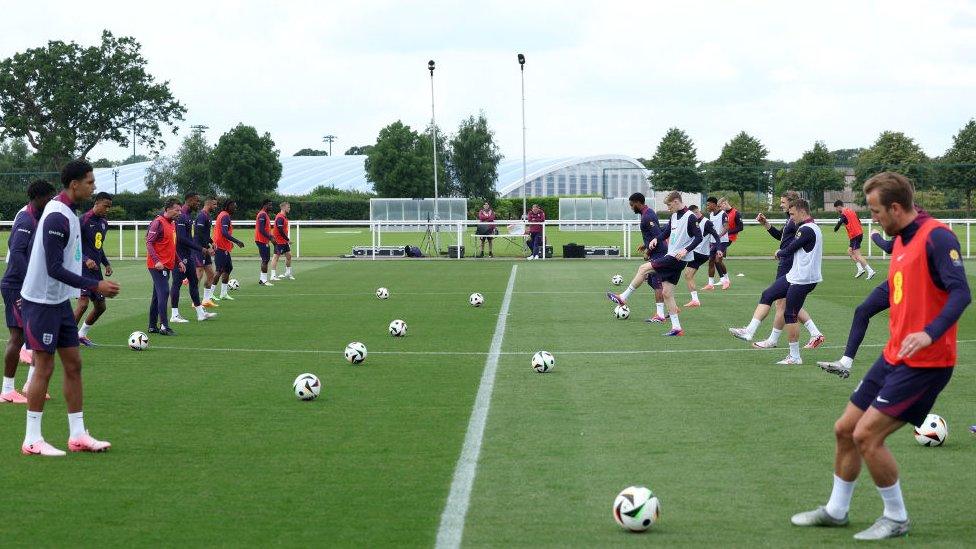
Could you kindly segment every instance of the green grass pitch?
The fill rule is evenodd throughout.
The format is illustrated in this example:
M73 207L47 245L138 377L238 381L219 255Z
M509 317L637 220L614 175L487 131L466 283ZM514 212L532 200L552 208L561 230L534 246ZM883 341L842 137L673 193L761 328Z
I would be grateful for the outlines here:
M6 487L0 529L2 546L433 546L513 264L518 266L492 399L464 531L463 546L803 546L844 544L881 514L882 504L865 469L855 494L848 529L797 529L788 524L790 514L825 502L830 490L833 452L832 426L861 375L877 356L887 332L887 315L875 318L848 381L822 373L813 362L840 357L855 305L881 280L853 280L849 261L826 261L825 279L806 303L828 341L822 348L803 352L803 367L774 366L786 350L756 351L729 336L726 328L745 324L774 271L774 262L731 258L732 289L702 294L703 308L681 312L686 338L662 338L667 327L641 322L652 310L648 289L638 289L629 321L614 320L604 294L614 273L630 279L638 261L517 262L297 261L294 280L258 288L256 262L239 261L235 275L243 284L213 322L175 325L176 338L155 337L146 353L125 348L128 333L145 329L150 285L143 262L117 262L122 293L89 335L102 346L83 350L87 427L114 445L107 454L45 459L20 456L25 407L0 404L0 485ZM933 411L947 418L951 431L945 447L921 448L905 427L891 438L913 527L909 541L927 545L966 546L976 539L973 511L976 441L966 430L976 422L976 321L969 311L960 323L959 366ZM662 498L662 517L652 532L626 534L612 520L610 506L618 491L631 484L647 484ZM63 449L68 432L58 372L44 418L45 438ZM301 372L314 372L324 382L321 398L310 403L295 400L290 383ZM545 349L556 355L556 367L551 374L535 374L528 365L533 352ZM364 341L370 353L364 365L351 366L341 354L350 341ZM408 322L407 338L390 338L386 325L396 317ZM487 298L483 308L469 307L466 296L478 290ZM380 302L372 294L379 285L390 288L391 299ZM190 312L185 290L181 300L184 316ZM678 304L688 301L682 286Z

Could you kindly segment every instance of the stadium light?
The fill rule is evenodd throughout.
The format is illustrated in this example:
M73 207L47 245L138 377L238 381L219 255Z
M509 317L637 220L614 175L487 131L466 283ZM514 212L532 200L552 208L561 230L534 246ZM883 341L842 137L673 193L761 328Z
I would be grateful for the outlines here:
M201 134L209 128L208 126L201 124L197 124L195 125L191 125L190 127L194 135L199 135Z
M330 134L323 137L323 142L327 142L329 145L329 155L331 158L332 154L332 144L337 138L338 137Z
M525 98L524 75L525 56L520 52L517 57L520 66L521 80L522 104L522 121L523 125L522 132L522 149L523 154L522 161L523 174L522 181L523 216L527 215L526 184L526 136L525 113Z
M431 59L428 63L428 69L430 73L431 85L431 109L432 113L431 126L433 150L434 191L434 200L435 212L434 216L435 226L435 250L439 255L439 225L435 225L439 218L438 176L437 151L437 142L436 123L434 105L434 77L435 61Z

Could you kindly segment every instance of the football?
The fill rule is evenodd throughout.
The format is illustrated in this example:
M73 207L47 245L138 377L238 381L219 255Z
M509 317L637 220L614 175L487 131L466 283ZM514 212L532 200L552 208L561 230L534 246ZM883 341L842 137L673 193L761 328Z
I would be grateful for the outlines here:
M475 307L479 307L484 304L484 298L482 294L478 293L472 293L469 298L469 303Z
M389 298L389 291L386 287L381 287L376 290L376 297L379 299L384 300Z
M616 286L617 286L621 285L623 281L623 277L619 274L614 274L611 279L611 283Z
M928 414L922 424L915 427L913 432L915 439L920 445L927 446L941 446L946 440L948 433L948 429L946 421L941 416L934 414Z
M401 337L405 336L407 331L407 325L403 320L397 319L392 321L389 325L389 332L392 336L397 337Z
M614 317L618 319L623 320L629 318L630 312L629 307L625 305L619 305L614 308L613 313Z
M546 373L551 371L554 367L554 358L552 354L546 351L540 351L535 353L531 361L532 368L539 373Z
M238 280L236 279L230 279L227 284L229 289L233 290L237 290L240 288L240 284Z
M346 360L353 364L359 364L363 362L367 355L367 350L365 345L360 342L352 342L347 345L344 354Z
M303 373L296 378L293 384L295 395L299 400L308 401L313 400L319 396L321 388L321 384L319 378L313 374L309 373Z
M634 532L642 532L647 530L655 524L659 516L660 510L660 502L650 489L642 486L631 486L620 492L614 501L612 510L614 519L622 528Z
M129 336L128 345L130 349L138 351L146 350L149 345L149 338L147 334L141 331L135 331Z

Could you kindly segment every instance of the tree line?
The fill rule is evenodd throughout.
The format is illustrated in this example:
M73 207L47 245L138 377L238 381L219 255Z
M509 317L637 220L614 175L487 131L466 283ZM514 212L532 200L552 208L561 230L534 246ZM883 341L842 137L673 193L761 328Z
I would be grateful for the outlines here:
M728 192L738 194L741 205L745 202L745 194L750 192L778 194L788 188L806 192L816 208L823 208L824 191L843 190L846 176L840 168L852 169L857 183L861 184L875 174L884 171L894 171L910 177L937 208L964 206L971 211L973 194L976 187L976 119L971 119L954 135L951 147L940 156L928 157L914 139L901 132L883 131L871 146L866 148L830 150L823 141L817 141L795 161L789 162L768 159L768 151L759 139L742 131L725 144L718 158L709 162L699 162L693 140L680 128L670 128L660 142L652 158L640 160L650 172L649 180L655 189L679 189L686 192Z

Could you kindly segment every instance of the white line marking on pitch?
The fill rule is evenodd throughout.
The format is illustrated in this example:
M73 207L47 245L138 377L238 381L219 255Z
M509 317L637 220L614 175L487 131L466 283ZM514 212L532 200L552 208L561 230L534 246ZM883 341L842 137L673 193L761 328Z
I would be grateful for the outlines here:
M465 436L464 443L454 473L448 497L441 519L434 548L445 549L452 549L460 547L471 493L473 487L500 355L517 271L517 265L513 265L481 380Z

